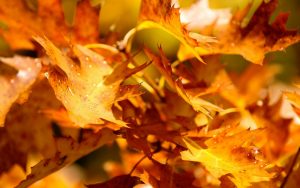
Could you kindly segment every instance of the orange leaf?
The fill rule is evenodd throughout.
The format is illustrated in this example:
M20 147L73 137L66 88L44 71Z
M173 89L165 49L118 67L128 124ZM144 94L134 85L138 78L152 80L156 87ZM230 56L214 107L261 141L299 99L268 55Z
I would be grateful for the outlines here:
M0 109L0 126L3 126L5 118L11 106L20 96L22 94L29 89L36 79L41 69L41 65L39 60L27 57L16 56L12 58L0 58L0 61L9 66L17 70L17 74L10 78L4 75L0 75L0 82L1 86L0 95L1 104Z
M217 37L220 41L217 43L213 43L208 49L208 54L238 54L242 55L245 59L253 63L262 64L266 53L285 49L289 46L300 41L300 36L296 30L287 30L285 25L288 19L288 13L282 13L278 15L273 23L269 25L269 21L272 14L277 6L278 0L273 0L269 2L264 1L256 11L253 16L248 25L244 28L241 27L241 23L243 16L245 16L248 10L241 10L245 12L239 13L234 17L226 30L221 32Z
M149 65L147 64L142 65L133 69L127 68L127 63L122 63L114 69L110 67L102 56L82 46L77 45L72 49L77 58L79 59L80 65L73 61L71 58L64 54L47 39L37 37L36 39L45 49L52 61L53 66L49 74L49 81L54 90L57 97L64 105L68 111L69 114L72 121L81 126L88 124L101 124L103 123L102 119L115 123L122 126L127 125L123 121L115 119L111 108L113 104L117 99L120 86L124 79Z

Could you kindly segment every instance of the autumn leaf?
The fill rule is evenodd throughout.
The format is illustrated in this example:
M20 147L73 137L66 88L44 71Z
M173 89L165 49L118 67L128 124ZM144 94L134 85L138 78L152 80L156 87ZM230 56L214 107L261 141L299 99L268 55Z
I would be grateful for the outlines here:
M91 152L105 144L113 141L115 137L110 129L105 128L97 132L86 130L82 133L82 137L78 140L76 140L71 137L59 137L55 139L56 152L53 156L49 156L45 158L37 164L31 168L31 172L26 179L21 182L17 187L20 188L25 188L37 181L73 162L83 156Z
M299 178L297 168L299 162L295 156L299 156L300 132L299 119L300 107L298 90L290 86L299 79L297 73L298 44L288 48L286 53L267 53L283 50L300 41L299 32L287 28L288 14L280 13L276 18L278 0L266 1L260 0L243 8L232 10L233 18L229 21L229 8L225 16L212 8L221 5L228 6L237 3L205 0L194 1L154 0L126 0L116 9L117 0L47 0L2 0L0 4L0 54L11 57L0 57L0 126L0 177L0 187L93 187L151 187L155 188L234 187L273 187L296 186ZM288 25L296 24L298 3L293 2L280 3L280 9L290 9L291 15ZM182 25L183 20L198 20L198 16L208 20L211 25L195 27L188 23ZM153 45L157 41L161 41L156 54L146 44ZM180 45L179 51L168 38L177 39ZM64 181L66 176L72 175L72 185ZM120 32L120 26L128 28L127 34ZM68 165L73 165L64 170L58 171ZM164 37L160 32L167 33L168 37ZM219 24L222 19L227 21ZM193 18L186 19L191 14ZM268 60L263 58L268 54Z
M228 26L224 33L222 30L217 37L219 41L216 43L212 43L205 54L238 54L243 56L247 60L253 63L262 64L265 56L269 52L278 51L286 48L291 45L300 41L300 36L296 30L287 30L286 25L288 18L288 13L282 13L278 15L273 23L269 24L270 17L276 8L279 0L273 0L268 2L264 1L256 11L248 24L245 28L242 28L241 25L243 19L247 14L248 9L242 10L235 15Z
M237 187L245 187L250 186L252 182L268 181L274 176L265 170L266 164L262 159L256 158L259 151L254 145L251 150L251 145L253 141L265 132L262 130L255 130L253 131L244 131L235 135L222 138L221 137L221 141L216 141L209 143L211 141L208 141L207 149L202 148L196 143L189 139L184 140L188 149L188 150L181 152L181 156L183 160L193 161L202 163L212 175L218 178L224 175L230 174L233 176L229 178L235 183Z
M80 66L69 57L65 55L47 39L37 37L36 39L45 49L52 61L53 67L49 73L49 77L48 78L58 98L64 105L68 111L71 119L79 125L83 126L87 124L103 124L103 119L125 127L125 122L120 120L116 120L111 110L113 103L117 100L118 94L122 81L132 74L136 73L147 66L148 63L132 69L127 68L127 63L121 64L114 69L110 67L102 56L90 50L79 45L74 46L73 51L80 62ZM56 65L61 70L58 70L55 66ZM127 93L132 91L128 89Z
M55 110L60 108L61 104L56 98L54 93L51 89L51 87L46 79L38 80L31 86L30 93L26 101L20 104L16 103L10 108L9 112L6 117L5 124L6 131L7 135L11 140L11 142L15 143L17 149L27 154L33 152L37 152L44 156L50 155L55 153L55 148L53 145L54 141L53 134L52 130L53 120L46 117L43 112L48 109Z
M0 1L0 20L7 25L7 29L0 29L0 34L10 46L13 50L24 49L34 49L34 46L32 38L33 35L44 35L48 37L57 44L66 46L67 42L64 37L68 37L73 41L81 43L98 41L98 9L94 7L91 7L90 2L86 0L78 2L77 9L74 20L74 25L70 28L66 23L64 17L63 8L60 0L38 1L37 11L35 12L30 9L23 0L14 0L10 1Z
M144 29L151 28L158 28L168 32L182 43L199 61L203 62L202 58L200 57L199 52L205 51L205 44L211 42L215 42L214 38L207 36L200 35L200 34L188 31L186 27L180 22L180 17L179 8L175 8L171 3L171 0L162 1L160 0L142 0L139 18L139 22L140 22L136 28L137 31Z
M23 93L27 91L37 78L41 69L41 65L39 60L37 59L26 57L16 56L12 58L0 58L0 61L17 71L16 75L9 77L9 75L6 76L3 74L9 72L4 70L0 77L0 83L2 87L0 91L0 98L1 103L0 112L0 126L3 126L5 118L11 106ZM2 72L0 66L0 73Z
M161 47L159 47L159 55L154 54L149 48L145 47L144 48L145 52L148 57L152 60L153 60L153 63L161 73L163 75L167 82L178 94L180 96L189 104L193 107L195 111L199 111L203 113L208 116L211 116L211 112L216 111L222 111L222 108L219 107L213 104L208 101L201 99L200 97L194 96L190 93L186 91L180 79L174 74L173 74L170 61L168 60L163 51Z
M195 187L192 182L196 179L188 172L183 171L177 172L173 166L166 164L162 164L152 159L153 167L153 169L149 170L149 177L147 181L155 188L166 187L172 187L177 188L186 187L195 188Z

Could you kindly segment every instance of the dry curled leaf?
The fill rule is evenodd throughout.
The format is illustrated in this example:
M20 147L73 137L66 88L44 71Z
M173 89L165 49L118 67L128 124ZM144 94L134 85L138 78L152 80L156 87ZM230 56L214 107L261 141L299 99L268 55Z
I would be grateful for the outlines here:
M213 104L208 101L204 100L197 96L193 96L192 94L185 90L185 89L180 79L174 74L173 74L170 61L168 60L163 51L161 47L159 47L159 55L154 54L149 48L145 47L144 50L148 57L153 60L153 63L161 73L163 75L167 82L178 94L180 96L197 111L199 111L203 113L208 116L210 116L211 112L216 111L222 111L222 108L219 107Z
M217 37L220 40L216 43L213 43L208 49L206 54L238 54L243 56L247 60L253 63L262 64L265 56L269 52L278 51L286 48L291 45L300 41L300 36L296 30L290 30L286 28L286 24L288 19L288 13L282 13L278 15L273 23L269 25L270 18L277 6L279 0L273 0L268 2L264 1L256 11L247 26L243 28L241 26L242 20L249 10L247 8L238 13L234 16L224 33L222 30Z

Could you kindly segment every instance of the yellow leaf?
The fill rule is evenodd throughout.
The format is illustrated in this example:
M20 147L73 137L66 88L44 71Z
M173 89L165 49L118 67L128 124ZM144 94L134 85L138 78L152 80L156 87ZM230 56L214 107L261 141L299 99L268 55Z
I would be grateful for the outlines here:
M156 28L161 29L169 33L181 42L199 61L203 62L203 61L199 54L199 51L206 51L204 47L206 43L211 42L216 42L212 37L202 35L188 31L186 27L180 22L180 16L179 9L171 5L171 0L162 1L156 0L142 0L141 8L139 18L140 22L136 28L136 30L140 30L150 28ZM179 59L182 60L184 59Z
M47 39L36 37L36 39L45 49L52 61L53 66L48 76L49 81L54 90L57 97L64 105L68 111L70 117L72 121L81 126L89 124L103 124L102 119L115 123L122 126L126 126L126 123L120 120L115 119L111 108L113 104L118 96L120 85L124 79L140 70L149 64L142 65L133 69L127 69L127 63L122 63L114 69L110 67L102 56L80 45L75 45L73 51L77 58L79 59L80 65L76 64L71 58L64 54Z
M270 180L272 178L272 174L268 173L265 169L266 163L261 159L257 157L259 150L254 146L252 146L252 142L263 134L264 130L255 130L253 131L244 131L235 135L226 137L221 139L221 141L217 141L213 139L209 140L206 144L208 145L207 149L201 148L198 144L191 140L186 138L184 140L188 150L181 152L181 156L183 160L193 161L202 163L212 175L218 178L224 175L230 174L232 175L231 180L239 187L246 187L251 185L251 183Z

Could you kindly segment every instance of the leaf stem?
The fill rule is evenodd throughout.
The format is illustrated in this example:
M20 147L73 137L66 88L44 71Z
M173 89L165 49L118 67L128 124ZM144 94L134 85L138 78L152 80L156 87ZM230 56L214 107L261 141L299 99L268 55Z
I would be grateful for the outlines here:
M286 184L287 183L289 178L293 171L294 167L296 164L298 158L300 154L300 148L299 147L297 153L296 153L294 158L293 159L291 166L288 171L288 172L281 185L280 188L284 188Z
M139 164L148 156L146 155L144 155L133 167L129 173L129 175L131 175Z

